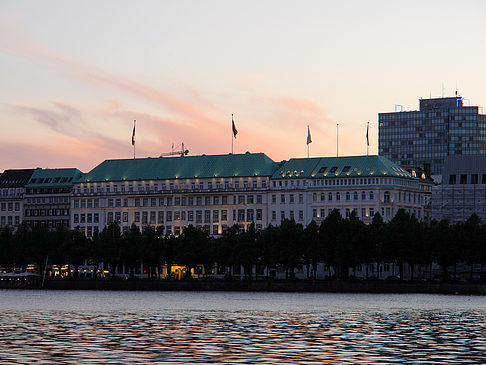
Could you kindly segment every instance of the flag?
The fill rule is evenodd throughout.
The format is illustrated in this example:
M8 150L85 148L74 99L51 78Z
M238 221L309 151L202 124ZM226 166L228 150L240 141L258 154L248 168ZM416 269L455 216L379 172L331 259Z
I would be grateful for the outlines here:
M133 147L135 144L135 120L134 123L132 135L132 138L131 143Z
M367 142L367 146L369 146L369 123L367 123L366 138Z
M238 132L235 125L233 117L233 114L232 116L232 131L235 139L236 137L236 136Z
M307 145L311 143L312 143L312 141L309 127L308 125L307 143L306 141Z

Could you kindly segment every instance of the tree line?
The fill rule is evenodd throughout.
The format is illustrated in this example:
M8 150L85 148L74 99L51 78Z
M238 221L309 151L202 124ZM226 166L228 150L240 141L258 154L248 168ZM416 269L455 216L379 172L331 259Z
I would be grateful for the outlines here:
M0 266L9 270L36 263L42 268L47 256L50 264L59 266L70 265L75 269L71 277L78 278L78 267L86 262L94 266L96 272L102 262L112 276L115 268L125 267L132 278L141 263L148 268L150 278L160 277L161 265L166 265L169 274L173 265L181 265L190 270L202 265L207 273L211 273L215 267L244 267L243 274L247 279L255 279L255 272L261 273L263 268L283 268L286 278L292 279L296 268L305 266L308 278L315 278L318 264L323 263L333 268L330 279L343 280L349 279L359 264L367 268L373 263L393 263L399 267L399 277L403 278L404 265L408 264L414 274L416 267L431 267L434 262L442 267L442 280L450 279L449 267L455 273L457 264L462 262L469 265L472 279L473 264L486 264L486 227L474 213L466 222L451 224L447 220L426 222L420 221L403 210L398 211L391 221L385 223L378 212L374 217L371 224L365 225L353 212L349 218L343 218L336 209L319 224L313 221L306 228L292 220L285 220L278 226L270 225L262 230L256 230L252 223L246 231L236 225L227 229L221 237L215 238L203 229L192 226L186 227L180 236L164 235L164 227L153 228L148 226L141 230L133 224L127 232L121 233L120 227L114 222L89 239L78 229L70 230L60 226L55 232L42 227L29 228L23 224L13 233L7 226L0 231ZM373 277L377 274L367 269L366 276Z

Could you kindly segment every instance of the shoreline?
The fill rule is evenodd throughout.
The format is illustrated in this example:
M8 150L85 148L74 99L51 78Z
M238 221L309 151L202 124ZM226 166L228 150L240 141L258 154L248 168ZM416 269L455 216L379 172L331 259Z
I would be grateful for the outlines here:
M441 283L415 282L345 281L254 281L194 280L184 281L150 280L111 281L99 280L54 280L45 282L44 289L49 290L94 290L117 291L237 291L260 292L300 292L345 293L371 293L448 294L486 295L486 284L464 283Z

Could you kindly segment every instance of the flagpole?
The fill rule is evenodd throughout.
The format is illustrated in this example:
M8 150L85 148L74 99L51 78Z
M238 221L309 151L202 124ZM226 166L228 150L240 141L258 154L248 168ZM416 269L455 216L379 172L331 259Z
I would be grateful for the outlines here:
M336 126L336 156L339 157L339 152L338 154L339 150L338 148L339 138L338 140L339 132L339 123L337 123Z
M368 157L369 154L369 134L368 136L369 130L369 122L367 122L367 135L366 133L367 141L367 151L366 153Z
M233 126L234 122L233 115L232 113L232 121L231 138L231 142L232 140L231 147L231 152L233 155L234 147L234 137Z
M309 152L309 148L310 142L309 143L310 136L309 125L307 126L308 128L307 143L307 158L311 157L310 156Z
M136 145L135 134L136 120L134 120L133 138L133 152L134 160L136 157Z

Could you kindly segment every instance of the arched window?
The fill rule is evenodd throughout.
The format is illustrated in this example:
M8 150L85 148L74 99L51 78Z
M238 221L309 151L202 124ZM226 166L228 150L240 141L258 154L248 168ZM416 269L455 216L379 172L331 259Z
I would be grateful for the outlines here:
M354 200L358 200L358 192L355 191L354 194Z
M346 192L346 200L349 201L350 199L350 192Z
M384 201L385 203L389 203L390 201L390 194L387 190L384 194Z

